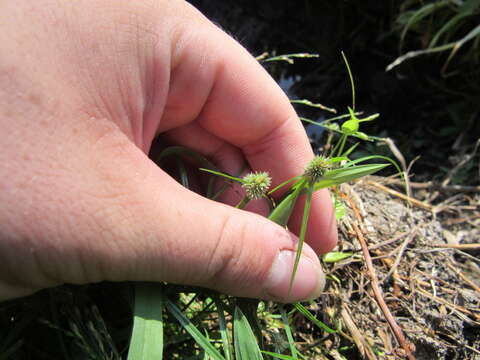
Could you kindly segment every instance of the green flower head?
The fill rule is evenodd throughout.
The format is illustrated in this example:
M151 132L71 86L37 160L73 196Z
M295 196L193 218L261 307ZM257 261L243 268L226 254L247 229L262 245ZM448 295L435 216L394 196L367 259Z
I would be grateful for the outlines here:
M318 181L325 173L327 171L332 167L327 157L319 156L315 156L313 160L306 166L303 176L308 179L309 182L314 183Z
M271 178L267 172L253 172L255 173L250 173L243 177L243 182L242 186L246 192L246 196L251 200L260 199L265 195L269 188L271 184Z

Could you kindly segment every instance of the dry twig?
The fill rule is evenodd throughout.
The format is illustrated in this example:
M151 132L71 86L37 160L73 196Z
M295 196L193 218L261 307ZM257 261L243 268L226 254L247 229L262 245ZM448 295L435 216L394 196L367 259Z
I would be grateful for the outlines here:
M367 180L366 183L375 187L390 194L408 202L416 206L426 210L431 211L433 210L433 206L429 204L425 203L394 190L387 187L377 182L369 180Z
M440 183L438 183L431 181L427 182L410 182L411 188L416 189L424 189L435 190L445 192L456 192L454 193L463 192L467 193L472 192L480 192L480 186L455 185L443 185ZM389 183L402 186L405 182L403 180L391 179Z
M383 278L382 282L386 281L396 270L400 262L404 252L406 248L414 238L416 236L418 229L418 227L416 227L403 242L398 253L394 263L393 264L390 269L386 276Z
M449 248L463 250L480 250L480 243L471 243L469 244L434 244L430 245L433 247L442 248Z
M480 294L480 287L478 286L459 270L453 266L449 263L445 264L453 271L466 283L471 287L477 292Z
M475 323L479 325L478 321L480 320L480 315L473 313L469 310L461 306L453 304L443 299L433 295L428 292L422 288L418 287L417 288L417 292L427 297L436 302L444 305L456 311L472 317L476 319Z
M354 223L353 225L358 239L362 247L363 252L365 259L366 264L371 281L371 285L377 302L383 313L391 329L400 345L405 352L407 358L411 360L416 360L411 350L410 345L407 341L404 335L402 330L395 320L384 300L380 289L378 285L378 282L373 265L366 242L357 224Z
M363 337L361 333L351 317L349 308L346 304L342 304L341 316L346 326L351 334L354 341L360 353L364 356L371 360L376 360L377 358L371 349L369 344Z

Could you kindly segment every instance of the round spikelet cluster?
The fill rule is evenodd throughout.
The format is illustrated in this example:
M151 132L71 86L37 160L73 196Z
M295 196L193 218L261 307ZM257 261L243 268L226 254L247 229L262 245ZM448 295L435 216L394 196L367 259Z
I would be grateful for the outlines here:
M331 165L326 157L320 156L315 156L312 160L306 167L303 176L307 178L312 183L316 182L330 169Z
M246 192L246 196L251 200L260 199L265 195L269 188L271 184L271 178L267 172L253 172L255 173L250 173L243 177L243 182L242 186Z

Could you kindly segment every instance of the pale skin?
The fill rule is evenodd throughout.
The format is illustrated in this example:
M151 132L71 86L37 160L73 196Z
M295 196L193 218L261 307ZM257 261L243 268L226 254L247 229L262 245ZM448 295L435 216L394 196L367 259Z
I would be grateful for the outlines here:
M15 298L65 283L82 284L103 281L162 281L207 287L232 295L289 301L311 298L319 295L323 281L318 255L333 249L337 236L331 201L326 191L317 192L314 197L306 242L295 283L289 296L288 288L302 210L300 203L289 226L290 232L254 212L264 213L264 206L258 204L247 211L232 207L238 199L233 191L225 197L226 204L211 201L184 188L154 164L147 156L153 139L158 135L167 142L190 147L204 154L225 171L236 173L246 164L251 170L270 171L274 185L301 173L313 154L304 130L286 96L266 72L247 51L186 2L174 0L131 1L103 0L80 1L52 0L0 2L0 127L0 300Z

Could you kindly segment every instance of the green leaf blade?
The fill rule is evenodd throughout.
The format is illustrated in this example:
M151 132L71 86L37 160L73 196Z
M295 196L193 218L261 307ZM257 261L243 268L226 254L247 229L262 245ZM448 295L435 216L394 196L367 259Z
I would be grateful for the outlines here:
M295 342L293 338L292 330L290 326L288 316L286 311L285 310L284 306L283 305L280 309L281 313L281 317L283 322L285 331L287 335L288 343L289 341L290 351L293 359L298 360L298 351L295 346Z
M270 214L268 218L278 224L282 226L286 226L291 215L294 207L298 198L304 189L305 183L302 179L294 185L295 190L285 197L273 210Z
M336 333L336 331L325 324L321 321L316 318L313 314L300 303L294 303L294 307L304 316L308 319L319 328L324 331L330 334Z
M348 258L354 255L353 254L352 252L330 252L328 253L327 253L322 256L322 260L326 263L334 263Z
M215 360L226 360L211 343L208 338L203 335L197 328L180 310L175 304L168 299L165 299L165 304L170 313L174 316L177 320L192 337L197 343L209 356Z
M251 327L246 317L237 305L234 312L234 343L236 358L238 360L263 360L263 357L258 345L256 338Z
M306 233L307 230L308 220L310 213L312 198L314 190L314 184L309 184L307 191L307 198L305 204L301 227L299 237L294 265L290 281L289 289L288 293L290 294L295 278L301 256Z
M130 360L156 359L161 360L163 357L163 321L162 317L163 309L163 301L162 286L159 284L141 284L136 285L135 293L134 322L131 340L127 359Z
M341 168L332 170L326 173L315 185L314 191L324 188L345 183L364 176L372 174L381 170L390 164L366 164L364 165L360 165Z
M227 325L224 312L224 307L221 299L217 296L215 296L214 301L216 305L219 316L219 329L222 341L222 345L224 350L225 358L227 360L232 360L233 358L232 352L230 348L230 344L228 332Z

